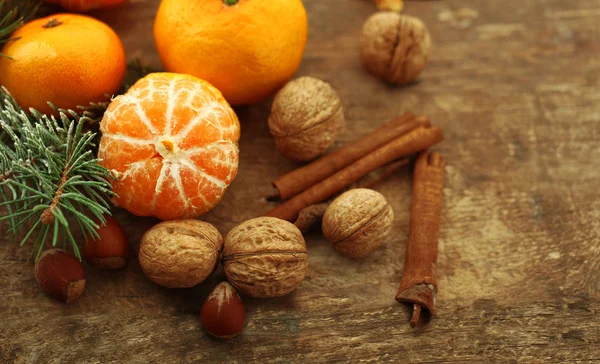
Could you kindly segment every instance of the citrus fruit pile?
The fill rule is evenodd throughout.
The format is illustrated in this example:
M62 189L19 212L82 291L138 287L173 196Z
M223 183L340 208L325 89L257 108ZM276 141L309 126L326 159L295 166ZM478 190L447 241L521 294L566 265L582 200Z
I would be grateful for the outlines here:
M8 89L21 107L58 117L58 109L76 109L90 104L111 101L100 124L102 136L98 152L101 164L113 174L114 203L139 216L154 216L164 220L198 217L209 211L221 201L238 168L240 127L238 119L230 105L246 105L265 100L290 80L300 65L308 34L307 15L301 0L210 0L196 1L162 0L154 23L154 36L161 62L167 72L151 74L140 80L123 95L117 96L127 72L125 50L119 38L111 28L94 18L78 14L57 14L30 22L21 27L3 47L4 58L0 57L0 83ZM126 0L45 0L69 11L80 12L117 5Z

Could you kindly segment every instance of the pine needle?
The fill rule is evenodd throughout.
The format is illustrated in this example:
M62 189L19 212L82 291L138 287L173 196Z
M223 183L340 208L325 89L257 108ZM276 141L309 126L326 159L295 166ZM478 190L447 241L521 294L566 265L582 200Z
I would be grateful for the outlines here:
M35 17L39 10L42 4L42 0L0 0L0 45L17 39L12 37L12 34L24 24ZM10 57L0 52L0 57L5 57L10 59Z

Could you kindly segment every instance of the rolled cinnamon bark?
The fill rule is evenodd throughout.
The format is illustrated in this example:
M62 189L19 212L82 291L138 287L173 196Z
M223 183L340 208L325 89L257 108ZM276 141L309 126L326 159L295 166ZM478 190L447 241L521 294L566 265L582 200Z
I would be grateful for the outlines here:
M395 160L426 149L442 141L443 137L441 129L435 126L421 126L395 139L324 180L318 183L268 212L265 216L275 217L292 222L296 220L301 210L309 206L323 202L369 173Z
M409 158L404 158L393 162L381 168L370 173L355 183L350 185L348 189L359 188L372 188L390 177L400 169L409 163ZM320 225L328 206L337 195L332 198L333 199L318 204L309 206L301 210L298 217L294 223L303 234L307 233L317 226Z
M276 195L282 200L286 200L322 181L339 171L352 164L371 152L402 135L407 133L415 129L420 126L426 126L430 124L425 117L416 118L412 113L405 113L405 114L393 120L360 139L359 140L329 154L305 166L299 168L275 180L273 184L276 189Z
M443 194L445 161L440 154L424 151L419 156L415 164L411 210L410 228L403 276L396 298L397 302L407 302L413 304L413 313L410 325L414 328L419 321L422 309L426 309L433 315L435 311L435 300L437 292L437 285L436 272L441 214L443 203Z

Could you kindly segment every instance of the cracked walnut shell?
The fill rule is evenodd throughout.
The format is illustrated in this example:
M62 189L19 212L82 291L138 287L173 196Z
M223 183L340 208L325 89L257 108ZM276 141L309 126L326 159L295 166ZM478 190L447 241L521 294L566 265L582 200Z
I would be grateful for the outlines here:
M360 52L363 64L370 73L390 83L399 85L409 83L415 80L426 66L431 48L431 38L426 26L420 19L414 17L391 12L380 12L370 17L364 25L360 43Z
M216 228L210 224L199 220L190 219L166 221L158 224L149 230L143 235L139 252L139 261L143 271L149 279L162 286L170 288L185 288L192 287L202 282L212 274L217 267L223 244L222 236Z
M225 239L222 260L227 279L236 289L250 296L263 298L283 296L292 292L299 286L304 279L308 264L305 240L297 227L290 222L270 217L259 217L245 222L232 229Z
M391 230L394 216L392 208L387 202L384 196L373 190L360 188L347 191L334 200L327 209L323 218L322 227L323 233L326 239L333 243L336 250L343 255L352 258L364 257L379 247Z
M270 131L275 138L277 148L285 157L295 161L308 161L324 153L335 141L345 126L344 111L339 97L329 83L312 77L301 77L290 82L280 90L274 100L268 122Z

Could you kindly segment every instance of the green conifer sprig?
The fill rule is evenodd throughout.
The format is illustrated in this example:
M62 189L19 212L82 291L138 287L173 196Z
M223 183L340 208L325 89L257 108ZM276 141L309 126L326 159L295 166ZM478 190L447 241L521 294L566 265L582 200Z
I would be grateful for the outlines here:
M0 223L7 224L9 240L23 245L29 241L33 241L32 257L36 260L46 246L71 247L75 255L81 259L78 245L73 234L74 229L79 229L84 237L97 237L98 224L105 224L105 215L110 214L110 199L113 195L109 181L112 177L106 169L100 166L94 153L99 140L98 127L109 102L94 103L71 110L55 109L60 117L42 115L34 110L24 110L20 108L8 91L3 86L0 90ZM46 8L41 0L0 0L0 48L6 43L17 39L12 34L26 22L46 12L52 12L51 8ZM120 93L125 92L135 81L151 72L137 60L128 65L128 72Z
M37 0L0 0L0 46L14 39L11 35L26 22L34 18L37 14L43 1ZM5 55L0 52L0 56L10 58Z
M78 245L71 231L73 221L85 237L97 237L98 223L105 224L104 214L110 214L110 199L113 195L110 184L111 174L98 164L98 160L93 152L95 133L83 129L91 120L86 116L82 116L73 111L61 112L59 118L43 115L34 110L27 113L17 105L8 91L2 87L0 91L0 120L1 136L4 142L0 144L0 206L6 208L7 214L0 217L0 221L9 220L9 239L23 245L31 238L35 238L33 254L36 260L46 245L65 247L70 244L75 255L80 258Z
M0 208L7 211L0 210L0 223L8 222L9 241L23 245L33 238L32 256L36 261L45 246L60 246L64 248L70 245L76 256L80 258L79 248L72 233L74 227L78 227L84 237L97 237L97 223L105 224L105 214L110 214L110 198L114 195L110 185L111 173L99 165L95 154L100 135L97 131L99 123L110 102L93 103L87 106L81 106L74 110L54 109L60 114L59 118L43 115L33 109L26 113L3 86L0 90ZM124 93L139 79L153 72L138 60L128 63L128 71L120 93Z

